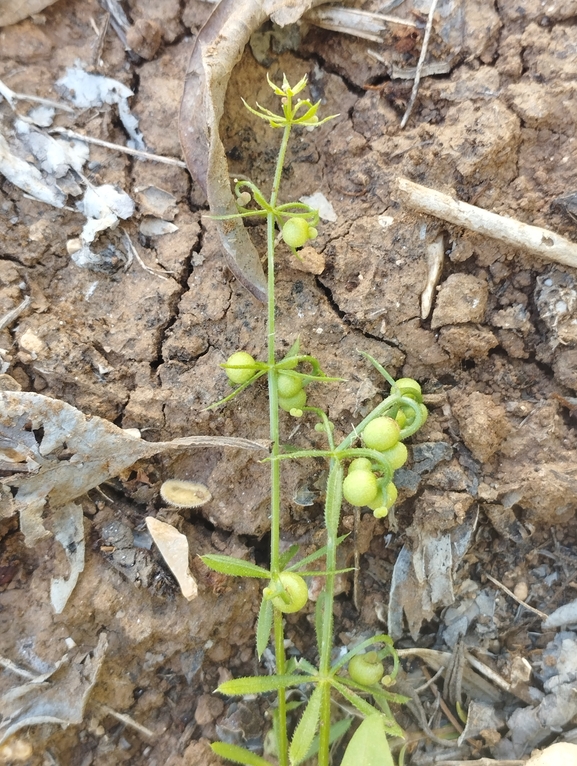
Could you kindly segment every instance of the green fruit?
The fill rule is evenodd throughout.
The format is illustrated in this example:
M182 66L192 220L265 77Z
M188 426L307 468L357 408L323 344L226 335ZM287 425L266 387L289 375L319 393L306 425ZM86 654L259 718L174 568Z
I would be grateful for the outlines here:
M293 249L301 247L310 239L316 238L318 232L315 228L310 226L308 222L303 217L292 217L282 226L282 237L286 244Z
M389 463L392 469L395 470L402 467L406 463L408 456L408 451L406 446L402 442L398 442L392 449L387 450L382 453Z
M255 361L251 355L243 351L237 351L230 356L224 366L227 376L232 383L237 384L241 384L246 382L252 378L256 371L254 367Z
M356 655L349 660L348 670L350 678L354 681L361 684L369 686L373 685L379 682L384 674L384 669L383 664L379 661L377 653L374 650L365 654Z
M403 429L407 423L407 416L402 408L400 408L397 413L395 417L395 419L401 429Z
M419 407L423 420L421 425L424 425L428 418L428 410L426 406L420 402Z
M403 395L411 398L418 402L422 402L422 392L420 384L415 380L411 378L400 378L395 383L396 387L400 390Z
M378 488L376 476L372 472L363 470L355 470L346 476L343 483L343 496L351 505L358 506L364 506L373 501L377 494Z
M278 393L281 398L290 398L296 396L303 388L302 380L298 377L285 372L279 372L278 379Z
M362 438L364 443L367 448L382 451L388 450L395 446L399 441L400 435L400 428L398 423L393 419L389 417L377 417L366 426L362 433Z
M301 410L306 404L306 392L302 388L295 396L289 397L279 397L278 402L280 408L289 413L293 409Z
M293 613L302 609L307 602L308 598L308 588L304 579L298 574L291 572L281 572L279 576L280 582L284 590L284 594L276 596L272 599L273 606L280 611L286 613Z
M372 466L371 461L367 458L360 457L353 460L350 464L348 469L348 473L360 470L372 472Z
M366 505L373 511L376 518L381 518L387 515L388 511L394 504L397 498L398 493L395 485L393 482L389 482L384 489L380 487L374 500Z

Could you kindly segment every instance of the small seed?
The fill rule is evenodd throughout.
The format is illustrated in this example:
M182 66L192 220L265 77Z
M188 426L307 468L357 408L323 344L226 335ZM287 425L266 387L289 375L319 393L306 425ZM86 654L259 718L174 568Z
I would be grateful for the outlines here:
M206 486L200 483L183 480L172 479L164 482L160 489L160 493L163 500L174 507L185 508L193 508L203 505L212 499L212 495Z

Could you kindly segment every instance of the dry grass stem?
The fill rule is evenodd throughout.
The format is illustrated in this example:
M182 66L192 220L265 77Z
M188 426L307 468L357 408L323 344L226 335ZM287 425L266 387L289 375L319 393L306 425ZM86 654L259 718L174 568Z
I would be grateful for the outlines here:
M401 129L405 127L408 121L416 100L424 63L426 56L433 23L434 15L438 0L432 0L425 30L421 51L417 65L413 87L410 99L403 117L400 124Z
M186 162L170 157L166 157L120 145L103 140L81 134L65 128L52 128L49 132L63 135L69 138L76 139L91 144L118 151L138 158L175 166L179 167L186 168Z
M539 616L540 618L544 620L548 618L548 615L537 609L531 606L519 598L509 589L496 579L489 574L485 573L486 577L492 582L496 585L519 604L528 610Z

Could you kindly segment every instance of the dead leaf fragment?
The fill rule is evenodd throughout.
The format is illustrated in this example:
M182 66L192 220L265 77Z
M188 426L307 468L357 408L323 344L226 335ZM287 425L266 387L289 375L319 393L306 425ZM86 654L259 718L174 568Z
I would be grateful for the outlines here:
M180 138L188 168L206 194L213 215L230 215L238 212L230 186L226 156L219 134L219 124L224 111L225 94L233 67L237 64L251 35L270 17L281 26L295 22L309 9L325 0L293 0L290 4L283 0L222 0L217 6L195 40L187 72L180 113ZM259 256L240 219L216 222L229 267L234 275L255 297L264 302L267 294L266 281Z
M71 658L65 657L57 664L54 670L29 682L6 691L0 698L3 719L0 725L0 744L21 728L46 723L56 723L64 726L82 723L86 703L96 681L108 645L105 633L100 633L97 646L89 654L79 648Z
M14 475L2 480L5 485L18 488L14 503L21 516L21 529L29 546L48 534L41 521L43 509L47 503L52 509L65 505L140 460L170 449L180 449L185 447L224 446L254 449L261 449L266 446L260 442L226 437L194 436L167 442L148 442L134 437L104 419L86 416L74 407L61 401L30 392L0 391L0 460L4 449L19 449L26 458L35 461L36 468L25 475ZM43 439L37 444L33 432L43 428ZM59 454L65 444L70 456L66 459L59 459Z
M197 597L198 589L196 581L191 575L188 564L189 548L187 538L174 527L153 517L146 517L147 528L165 561L174 575L180 587L183 596L189 601Z

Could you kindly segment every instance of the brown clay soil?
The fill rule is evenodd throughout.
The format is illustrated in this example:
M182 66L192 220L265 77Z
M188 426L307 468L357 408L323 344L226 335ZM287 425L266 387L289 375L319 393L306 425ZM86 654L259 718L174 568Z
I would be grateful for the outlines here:
M384 630L392 569L401 546L449 529L479 513L475 534L455 576L455 599L472 582L485 588L488 573L547 614L575 595L575 418L577 382L577 285L574 271L403 208L390 197L393 180L401 175L492 211L575 238L575 223L555 201L574 190L577 161L575 121L576 3L503 0L497 4L464 2L467 27L458 53L434 34L430 56L451 63L450 74L424 79L407 129L399 129L411 84L383 76L386 67L366 53L378 45L312 27L303 29L294 50L280 50L273 34L267 53L247 51L232 75L221 132L232 171L269 188L279 137L244 111L238 96L273 107L264 73L294 81L306 73L324 114L341 115L318 131L297 133L290 149L281 194L284 201L321 191L334 206L337 222L322 223L315 246L327 263L319 276L303 271L287 251L279 250L277 318L280 350L300 338L301 348L318 357L326 373L345 382L314 388L314 397L343 435L382 399L384 382L359 356L358 349L374 355L393 375L421 380L431 417L412 444L442 443L444 452L402 489L393 520L378 521L365 513L343 556L350 563L355 545L360 557L358 610L348 577L336 604L338 643ZM190 564L201 585L199 598L187 603L157 555L150 552L142 575L114 552L109 523L126 525L138 541L148 514L170 521L188 536L193 553L222 552L265 562L268 530L268 468L246 451L193 450L148 461L83 498L87 551L85 571L62 615L54 615L49 602L49 578L66 567L59 544L51 538L34 549L24 547L15 518L3 522L0 555L0 655L41 674L66 653L66 638L89 651L104 630L109 641L106 657L81 724L64 729L44 723L16 735L33 748L26 764L207 766L221 762L207 748L219 731L238 743L258 745L269 725L268 700L235 702L211 694L226 677L260 673L254 650L258 584L209 575L197 559ZM219 364L239 347L264 358L266 311L228 272L201 192L183 168L142 161L93 145L88 170L91 182L116 184L141 203L125 226L146 265L171 272L168 280L121 262L99 271L80 268L67 255L66 242L78 235L85 218L72 207L59 210L35 201L0 176L0 317L31 295L30 307L0 333L0 346L15 386L59 399L158 441L197 433L268 438L267 393L260 385L213 413L204 409L229 391ZM152 60L132 60L110 30L95 66L93 49L104 12L95 1L62 0L32 19L0 30L0 78L14 90L56 98L54 82L77 61L134 89L131 105L150 150L181 158L176 120L190 46L212 6L200 0L127 3L132 19L160 19L163 42ZM507 678L515 658L531 656L554 635L542 633L540 620L495 588L495 611L473 638ZM322 462L310 461L289 466L283 475L283 538L311 550L322 541ZM196 479L208 485L214 499L197 512L177 514L163 507L157 488L169 477ZM151 185L174 194L176 233L146 237L138 229L148 210L139 193ZM88 109L73 125L60 115L58 123L117 144L127 140L112 108ZM446 258L430 317L421 320L420 296L427 278L426 246L443 235ZM310 607L287 621L294 651L315 659ZM421 42L398 35L381 55L403 66L414 66ZM282 419L283 439L301 447L321 444L310 422ZM441 646L442 614L438 607L422 625L419 646ZM150 738L106 712L111 708L152 730ZM13 114L2 100L0 118L7 130ZM478 741L477 755L491 753L489 735ZM354 527L352 508L344 508L343 530ZM402 710L399 719L409 730L416 725ZM263 228L250 227L260 248Z

